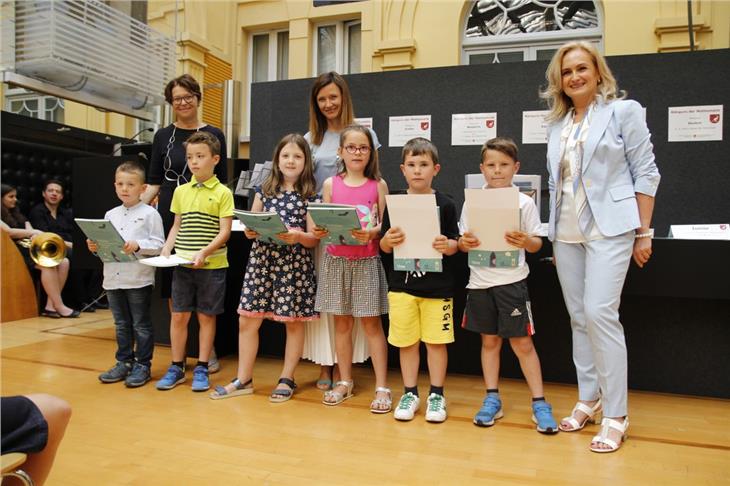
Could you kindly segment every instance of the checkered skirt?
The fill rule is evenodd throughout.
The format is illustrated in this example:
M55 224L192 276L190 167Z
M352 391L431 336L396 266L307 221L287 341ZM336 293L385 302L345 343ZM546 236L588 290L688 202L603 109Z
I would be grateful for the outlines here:
M339 315L351 315L355 317L371 317L383 315L388 312L387 292L388 288L386 275L379 256L369 258L355 259L332 256L328 252L324 252L318 283L315 308L318 312L327 312Z

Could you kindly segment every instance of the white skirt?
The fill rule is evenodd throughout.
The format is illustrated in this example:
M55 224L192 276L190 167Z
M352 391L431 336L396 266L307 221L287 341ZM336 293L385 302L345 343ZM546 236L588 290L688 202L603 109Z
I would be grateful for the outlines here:
M315 320L305 323L305 333L303 353L302 357L321 365L331 366L337 362L335 348L335 338L334 315L320 312L320 320ZM353 350L352 363L358 363L366 361L369 357L369 351L366 337L359 318L355 318L352 332ZM315 253L315 262L318 276L326 245L319 244Z

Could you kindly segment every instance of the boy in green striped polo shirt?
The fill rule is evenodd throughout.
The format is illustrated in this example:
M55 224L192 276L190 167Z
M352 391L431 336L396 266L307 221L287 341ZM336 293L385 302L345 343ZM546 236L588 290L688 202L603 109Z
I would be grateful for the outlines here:
M175 220L160 255L169 256L174 248L176 254L184 259L192 261L192 265L175 267L172 284L172 312L170 328L172 363L165 375L155 386L160 390L168 390L185 381L185 369L184 364L189 320L192 312L196 310L199 323L199 358L193 372L192 390L197 392L209 390L208 363L215 335L217 314L222 314L226 287L226 270L228 266L226 243L230 236L234 204L231 191L218 180L214 173L214 169L220 158L220 143L216 137L206 132L199 131L188 138L186 145L187 164L193 176L190 182L176 187L170 209L175 215Z

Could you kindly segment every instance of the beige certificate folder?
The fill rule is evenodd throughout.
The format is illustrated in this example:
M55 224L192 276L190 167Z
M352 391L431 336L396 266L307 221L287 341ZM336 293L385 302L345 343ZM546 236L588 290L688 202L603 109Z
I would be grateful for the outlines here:
M468 230L480 240L480 245L476 250L489 251L505 251L517 249L505 241L505 233L509 231L520 230L519 190L516 186L507 188L483 189L465 189L465 199Z
M441 271L442 254L435 250L432 246L433 241L440 233L439 213L434 194L414 195L386 195L386 201L391 227L399 227L405 235L405 241L393 249L394 265L396 270L425 271Z

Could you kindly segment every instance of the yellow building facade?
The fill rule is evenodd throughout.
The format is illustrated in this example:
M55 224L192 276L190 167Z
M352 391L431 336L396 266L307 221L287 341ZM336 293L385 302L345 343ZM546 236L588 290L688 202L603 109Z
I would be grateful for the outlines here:
M469 0L369 0L340 3L312 0L164 1L153 0L148 3L148 25L177 40L177 73L191 73L204 86L203 118L206 122L220 125L222 117L222 81L232 78L241 82L242 91L239 157L248 156L248 97L250 82L313 77L321 70L332 68L345 73L366 72L451 66L472 62L465 45L467 22L476 2ZM683 0L643 0L638 2L622 0L595 0L597 25L590 35L606 55L637 54L689 50L687 1ZM692 0L692 20L696 49L730 48L730 0ZM66 101L64 124L129 137L138 125L133 119ZM521 38L518 43L505 38L490 49L503 59L523 51L529 60L529 39ZM569 38L580 38L581 30L552 39L540 38L547 49ZM481 0L480 5L490 9L500 2Z

